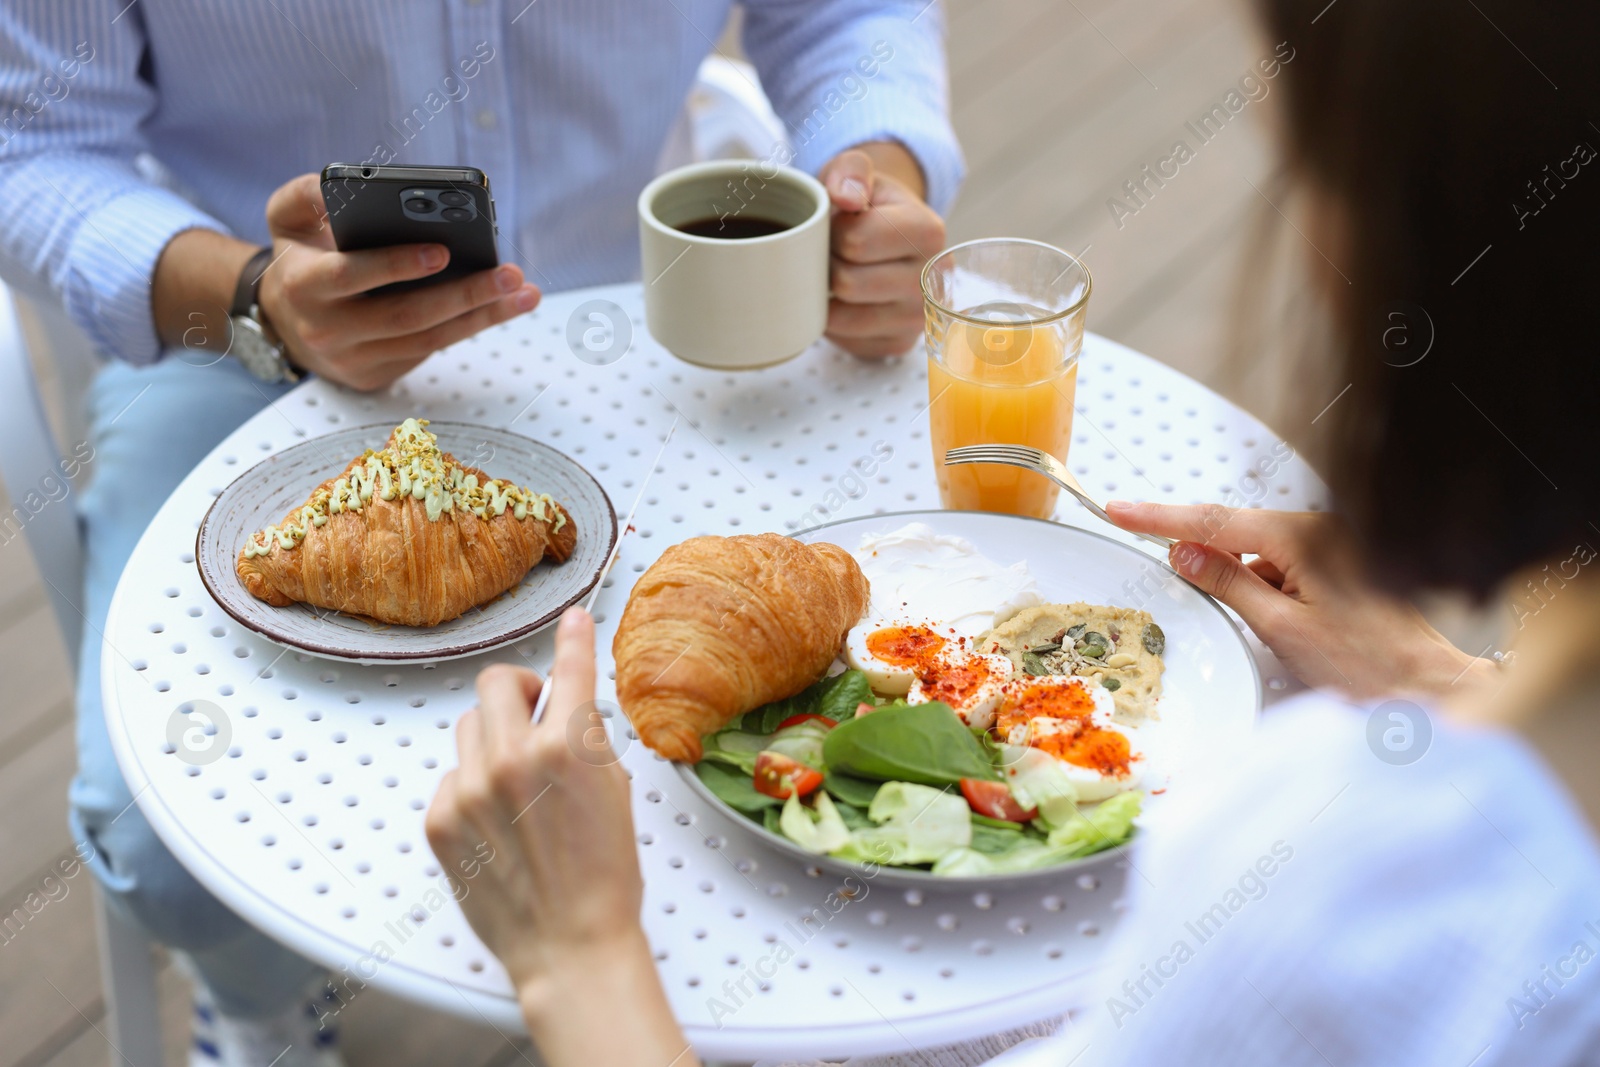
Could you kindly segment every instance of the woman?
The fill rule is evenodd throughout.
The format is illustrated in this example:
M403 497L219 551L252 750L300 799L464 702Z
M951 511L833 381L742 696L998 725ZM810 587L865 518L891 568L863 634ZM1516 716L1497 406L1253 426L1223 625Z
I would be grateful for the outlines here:
M1289 170L1317 207L1308 233L1335 328L1340 398L1310 432L1324 432L1339 518L1124 504L1109 509L1121 526L1174 536L1173 567L1235 609L1302 679L1319 688L1274 711L1226 784L1186 800L1187 823L1141 841L1129 912L1110 948L1100 988L1045 1063L1563 1065L1600 1059L1600 863L1591 829L1520 730L1552 710L1588 700L1600 661L1600 525L1600 471L1591 454L1591 412L1600 389L1591 312L1600 282L1600 177L1587 174L1600 140L1593 46L1600 24L1594 5L1530 8L1449 0L1267 0L1260 7L1268 41L1289 41L1298 57L1284 72ZM447 778L429 818L430 840L448 862L485 839L510 861L487 864L464 908L518 985L530 1029L549 1063L686 1064L693 1058L669 1014L637 921L640 898L623 771L580 763L564 744L564 721L593 693L592 623L576 612L561 622L550 723L531 728L526 718L539 683L528 673L497 667L479 678L480 708L461 721L461 769ZM1511 597L1510 658L1478 660L1450 646L1399 597L1428 587ZM1384 347L1396 311L1430 323L1434 342L1420 361ZM974 1063L983 1055L947 1049L937 1063ZM601 1004L632 1005L625 1030ZM1564 752L1554 762L1581 767L1595 755Z

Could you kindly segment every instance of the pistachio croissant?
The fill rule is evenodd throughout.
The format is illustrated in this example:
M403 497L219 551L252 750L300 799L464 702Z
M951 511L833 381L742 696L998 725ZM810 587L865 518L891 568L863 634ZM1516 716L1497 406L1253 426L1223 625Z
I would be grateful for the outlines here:
M276 607L302 602L394 624L427 627L455 618L513 588L541 559L566 560L575 547L575 527L560 505L547 496L497 480L441 451L425 420L408 419L394 430L383 448L355 458L340 476L327 480L279 523L251 536L239 555L235 571L250 593Z
M832 543L806 544L774 533L728 537L698 536L668 549L640 578L629 597L613 643L618 699L640 738L653 750L673 760L699 761L702 735L720 729L740 713L796 693L817 680L836 656L847 632L863 615L869 603L869 584L850 554Z

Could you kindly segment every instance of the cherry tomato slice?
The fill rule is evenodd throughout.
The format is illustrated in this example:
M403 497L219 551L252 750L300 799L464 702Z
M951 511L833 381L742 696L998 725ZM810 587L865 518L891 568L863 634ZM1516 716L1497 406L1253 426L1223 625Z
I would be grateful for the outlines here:
M794 715L782 721L778 726L779 731L809 721L815 721L820 723L828 730L838 725L836 721L826 716L812 713Z
M856 710L855 716L860 717L870 713L876 710L876 705L868 702L860 702Z
M1009 788L1004 782L964 778L959 782L962 792L972 810L983 816L1014 822L1026 822L1037 817L1037 808L1024 810L1013 796Z
M815 791L823 783L823 774L785 755L769 751L763 751L758 755L753 777L754 788L762 794L779 799L787 799L792 793L803 797Z

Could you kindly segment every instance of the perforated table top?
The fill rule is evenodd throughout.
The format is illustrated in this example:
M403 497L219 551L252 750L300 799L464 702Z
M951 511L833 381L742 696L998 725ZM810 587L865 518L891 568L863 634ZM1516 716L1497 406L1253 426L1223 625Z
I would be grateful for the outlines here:
M474 672L491 661L549 664L547 634L486 655L429 666L354 666L286 650L237 626L206 595L193 561L195 531L215 494L254 462L312 435L415 415L509 427L564 451L594 472L622 517L670 425L680 419L596 608L603 657L631 582L666 547L692 535L793 530L843 517L939 506L927 437L925 360L918 354L878 363L855 360L823 343L779 368L733 375L677 362L648 337L637 284L550 295L537 311L438 354L382 395L360 395L314 380L244 423L181 483L139 543L122 577L106 623L103 680L106 713L118 759L141 808L174 854L217 896L260 928L327 966L351 994L367 983L513 1032L522 1026L506 977L453 904L422 831L423 812L454 757L453 721L471 705ZM979 1035L1058 1013L1073 1004L1116 918L1125 869L1112 860L1047 892L956 893L865 884L840 894L840 879L774 853L699 799L616 719L613 741L634 781L634 808L646 887L643 920L675 1011L701 1054L727 1058L891 1052ZM1325 491L1312 471L1262 424L1192 380L1130 349L1086 335L1070 464L1090 494L1179 502L1215 501L1285 508L1318 506ZM1287 688L1285 672L1257 645L1269 699ZM1064 496L1058 519L1109 532Z

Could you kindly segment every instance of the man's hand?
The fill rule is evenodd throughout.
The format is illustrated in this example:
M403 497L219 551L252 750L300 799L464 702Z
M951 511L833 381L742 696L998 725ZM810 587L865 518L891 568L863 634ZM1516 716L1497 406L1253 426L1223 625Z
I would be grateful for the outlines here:
M426 277L445 267L449 252L440 244L405 245L355 252L336 251L317 174L305 174L274 191L266 210L275 255L260 284L260 305L268 322L285 344L292 360L304 370L363 391L386 387L436 351L536 307L540 290L525 282L519 267L507 264L462 279L401 294L367 297L363 293L389 283Z
M826 165L818 176L829 192L835 210L831 236L831 298L826 337L859 357L876 358L900 354L910 348L921 334L924 322L920 275L927 260L944 248L944 221L922 199L922 173L909 153L896 143L874 143L841 153Z

